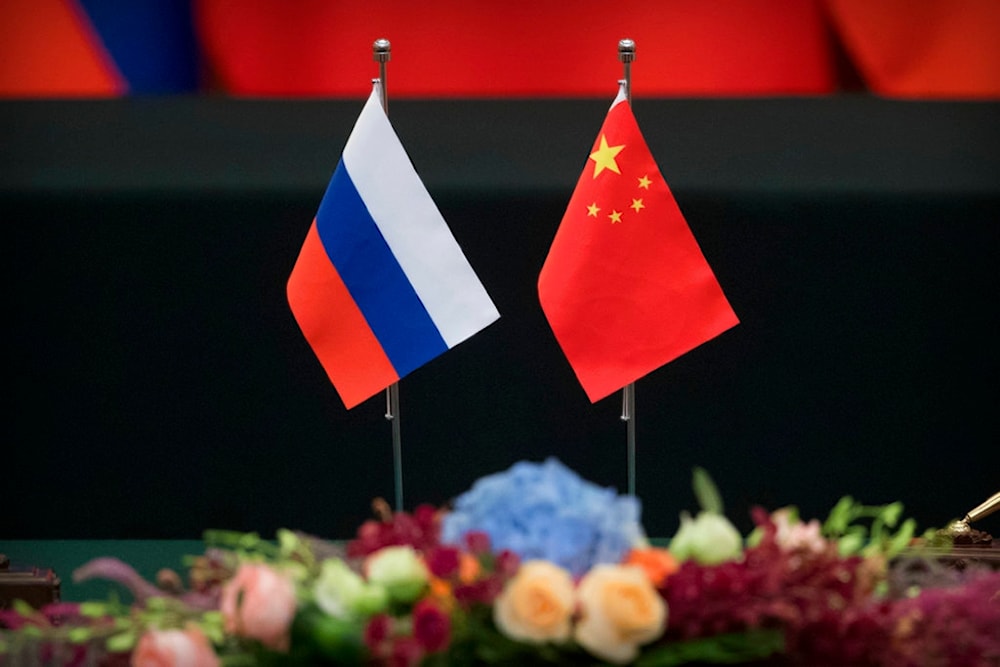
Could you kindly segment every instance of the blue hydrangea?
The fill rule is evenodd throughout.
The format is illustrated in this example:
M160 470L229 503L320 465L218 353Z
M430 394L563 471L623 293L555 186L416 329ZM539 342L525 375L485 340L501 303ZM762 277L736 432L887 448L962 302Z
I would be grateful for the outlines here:
M613 488L603 488L584 480L555 458L548 458L544 463L518 462L506 471L481 478L466 492L456 499L453 510L443 520L442 541L456 545L469 531L480 531L489 535L494 550L508 549L525 559L544 559L562 566L576 576L582 575L595 564L620 562L630 548L644 538L640 522L641 506L637 498L618 495Z

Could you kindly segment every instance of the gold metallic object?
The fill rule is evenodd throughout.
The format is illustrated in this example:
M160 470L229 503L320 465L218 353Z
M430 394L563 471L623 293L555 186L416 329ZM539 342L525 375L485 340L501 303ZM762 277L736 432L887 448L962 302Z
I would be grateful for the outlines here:
M948 528L949 532L954 535L969 532L971 523L1000 510L1000 492L997 492L985 501L967 513L963 519L954 521Z

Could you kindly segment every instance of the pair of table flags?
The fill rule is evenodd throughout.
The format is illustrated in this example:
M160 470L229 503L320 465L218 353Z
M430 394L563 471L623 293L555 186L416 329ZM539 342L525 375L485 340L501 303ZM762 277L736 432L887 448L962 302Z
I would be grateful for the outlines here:
M420 179L384 111L377 81L348 139L288 281L286 294L296 321L348 410L495 322L500 315ZM738 320L667 185L639 129L622 88L610 108L568 204L538 278L539 302L558 342L590 401L594 403L736 325Z

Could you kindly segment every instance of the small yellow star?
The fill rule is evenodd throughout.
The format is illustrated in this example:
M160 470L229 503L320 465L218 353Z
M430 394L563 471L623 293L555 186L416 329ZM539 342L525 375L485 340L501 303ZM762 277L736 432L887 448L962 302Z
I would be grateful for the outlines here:
M597 214L601 209L596 205L596 201L587 207L588 211L588 216L593 217L597 217Z
M644 189L648 190L651 183L651 180L645 175L637 180L639 181L638 187Z
M597 151L590 154L589 158L595 162L595 168L593 176L595 179L604 169L608 169L617 174L621 173L615 159L625 146L623 145L613 146L609 146L605 135L603 133L600 138L600 145Z
M612 224L621 222L622 213L613 210L611 214L608 216L611 220Z
M645 208L642 199L633 199L630 208L633 208L638 213L640 209Z

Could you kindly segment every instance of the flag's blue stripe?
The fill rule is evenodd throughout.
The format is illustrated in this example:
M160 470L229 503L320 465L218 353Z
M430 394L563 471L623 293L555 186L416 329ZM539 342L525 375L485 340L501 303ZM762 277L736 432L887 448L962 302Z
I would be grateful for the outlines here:
M137 2L123 2L119 0L78 0L119 70L128 83L130 94L157 94L195 91L198 87L198 50L190 3L176 0L141 0Z
M317 230L326 252L400 377L405 375L447 350L447 346L369 213L341 159L321 203L316 218Z

